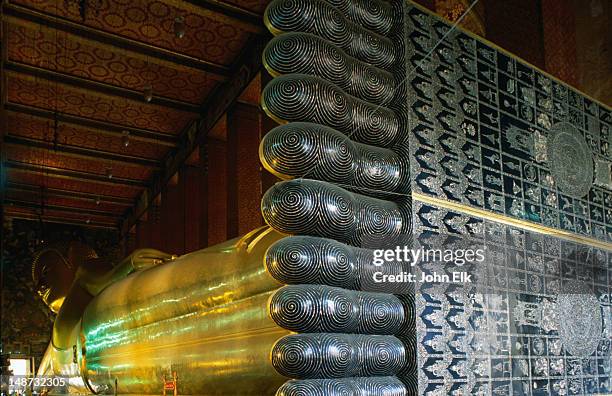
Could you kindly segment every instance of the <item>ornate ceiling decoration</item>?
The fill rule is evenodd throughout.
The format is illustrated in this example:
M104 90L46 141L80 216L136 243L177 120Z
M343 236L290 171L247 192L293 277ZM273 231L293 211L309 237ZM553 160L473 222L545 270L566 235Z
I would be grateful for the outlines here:
M240 52L250 33L254 33L259 30L245 26L239 27L236 21L227 20L221 15L209 12L198 7L184 4L180 8L168 2L140 0L133 1L115 0L105 2L96 17L89 17L82 21L77 7L66 8L61 3L42 0L19 0L15 3L52 15L59 16L89 26L182 53L214 63L230 65ZM177 38L174 33L174 21L177 16L183 16L186 27L186 32L183 38Z
M121 153L128 156L152 159L161 158L167 150L166 146L154 144L150 141L141 139L131 135L129 145L125 147L121 134L106 134L101 131L60 122L58 124L57 139L58 143L73 146L99 150L107 152ZM9 113L7 120L10 129L6 132L10 136L17 136L30 139L49 142L54 140L54 121L16 113Z
M17 169L7 169L7 182L30 185L46 188L59 189L78 192L94 194L102 196L107 196L129 198L135 198L142 189L136 186L130 186L115 184L109 181L108 183L100 183L93 181L89 181L77 180L65 177L50 175L39 172L36 173Z
M199 105L222 78L199 70L191 69L120 50L107 45L102 45L74 35L62 33L27 22L18 23L9 23L7 27L9 40L8 59L11 61L51 70L113 85L141 91L145 85L150 84L156 95L188 102Z
M137 128L142 128L170 134L178 134L187 123L196 118L197 114L174 110L157 105L129 100L48 81L29 76L11 72L7 72L8 81L7 86L8 102L22 104L59 112L103 121L107 121Z
M79 209L90 212L105 212L113 216L118 217L122 215L126 206L114 203L102 202L96 203L96 199L79 199L78 202L74 199L46 194L42 195L45 206L52 207L59 207L72 208L76 205L78 205ZM6 199L10 202L16 201L20 202L40 203L41 199L41 191L21 191L20 190L7 192Z
M148 180L152 175L152 170L146 167L130 165L123 163L113 163L112 161L102 160L95 158L88 158L84 156L74 156L38 148L34 148L15 145L8 143L7 160L17 162L25 163L33 165L50 167L84 172L102 175L106 175L109 169L113 177L137 180Z
M4 6L3 21L6 91L4 116L7 180L6 196L14 202L13 207L32 211L40 201L41 187L47 205L59 208L62 214L73 209L108 215L103 220L116 226L161 171L174 150L179 150L194 122L205 116L210 99L235 73L245 61L245 52L264 30L260 18L267 1L209 1L173 0L147 1L104 0L96 10L81 15L77 2L31 0L15 0ZM175 33L175 18L183 18L184 34ZM147 103L143 94L150 85L153 99ZM84 216L67 219L83 222Z

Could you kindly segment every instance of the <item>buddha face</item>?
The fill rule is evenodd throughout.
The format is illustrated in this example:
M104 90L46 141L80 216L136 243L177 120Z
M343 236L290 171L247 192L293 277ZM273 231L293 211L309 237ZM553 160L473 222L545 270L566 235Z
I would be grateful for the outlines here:
M77 269L86 259L96 255L89 247L77 242L71 242L68 247L46 248L38 253L33 264L32 274L37 293L43 301L53 312L57 313L61 307L73 283Z
M47 249L39 254L34 264L33 275L35 283L36 291L46 305L54 312L58 312L66 296L74 278L74 270L66 260L60 251L53 249Z

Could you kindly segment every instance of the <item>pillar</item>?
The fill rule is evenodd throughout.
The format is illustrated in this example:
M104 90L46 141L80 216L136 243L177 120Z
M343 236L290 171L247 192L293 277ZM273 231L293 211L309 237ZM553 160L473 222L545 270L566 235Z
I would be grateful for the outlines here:
M258 156L261 124L259 107L243 103L237 103L228 111L227 132L227 157L229 182L228 187L228 217L227 228L228 238L232 238L246 233L262 225L263 221L260 209L262 190L261 176L262 172Z
M183 184L184 194L184 208L185 212L184 233L184 244L185 252L189 252L198 250L208 245L208 187L206 171L203 161L204 161L199 153L201 149L197 149L197 157L183 167L180 176L180 183Z
M213 245L227 240L227 220L228 216L227 212L228 208L227 203L227 189L228 183L226 153L226 142L221 140L209 138L207 144L207 190L208 228L207 232L208 236L208 246Z
M185 250L184 241L184 231L185 211L183 186L179 181L179 176L177 172L170 180L165 188L162 192L161 221L162 231L163 235L162 242L163 249L169 253L174 254L183 254Z

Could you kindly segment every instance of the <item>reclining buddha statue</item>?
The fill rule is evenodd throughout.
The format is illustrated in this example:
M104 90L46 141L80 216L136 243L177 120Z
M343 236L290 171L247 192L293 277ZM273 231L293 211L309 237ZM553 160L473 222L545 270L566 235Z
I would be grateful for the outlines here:
M571 275L562 275L560 263L584 257L575 251L584 243L597 251L587 260L593 268L605 262L612 226L606 228L603 200L611 190L610 153L606 152L611 112L545 75L404 0L272 0L264 13L264 23L273 36L263 52L263 66L274 77L262 91L261 104L265 113L280 124L262 138L258 153L263 167L281 179L264 194L260 209L267 225L234 240L178 257L152 250L139 250L112 267L84 247L40 255L35 267L43 298L58 314L51 343L38 373L66 376L74 393L158 394L167 378L174 378L178 395L371 396L509 394L511 387L525 386L542 392L574 386L574 374L552 374L559 356L593 357L593 374L611 369L596 358L606 356L605 323L612 309L593 296L583 299L558 297ZM373 249L389 246L412 246L421 235L472 236L492 246L483 271L487 290L469 290L463 295L440 285L423 293L407 283L376 283L372 275L376 270L396 275L404 270L401 261L374 265ZM594 118L600 143L587 145L584 120ZM570 117L579 102L583 113L594 105L596 115ZM570 203L571 215L561 214L561 199Z
M406 395L410 386L412 356L410 298L392 294L398 290L379 290L367 276L372 270L370 250L360 247L369 235L399 236L410 233L410 211L408 165L400 154L405 148L403 121L399 113L404 92L396 87L398 76L394 71L403 67L400 6L380 1L276 1L269 5L264 16L267 27L276 36L265 49L262 62L274 78L264 90L261 104L269 116L283 124L269 132L261 143L260 157L264 167L282 179L264 195L260 209L268 225L237 239L179 257L148 249L137 251L116 266L110 266L85 247L74 245L64 252L50 249L39 254L35 270L43 299L57 314L51 343L38 373L69 376L73 392L157 394L162 388L162 378L176 375L179 394L213 395L317 394Z

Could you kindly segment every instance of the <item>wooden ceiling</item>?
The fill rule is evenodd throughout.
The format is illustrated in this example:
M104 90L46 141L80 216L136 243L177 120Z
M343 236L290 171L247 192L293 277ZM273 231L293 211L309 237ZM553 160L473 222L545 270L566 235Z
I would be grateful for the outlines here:
M268 0L89 0L4 0L2 10L2 103L4 206L6 216L107 227L124 227L139 215L240 93L260 67L259 58L265 35L261 17ZM184 37L177 37L175 23L177 17L184 21ZM144 101L144 92L150 85L153 95L151 102ZM78 3L87 4L83 14Z

